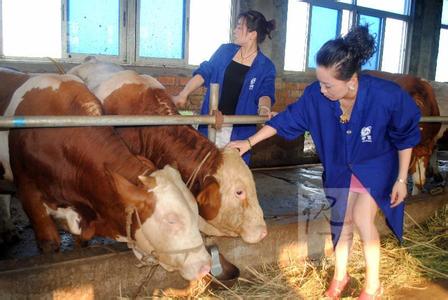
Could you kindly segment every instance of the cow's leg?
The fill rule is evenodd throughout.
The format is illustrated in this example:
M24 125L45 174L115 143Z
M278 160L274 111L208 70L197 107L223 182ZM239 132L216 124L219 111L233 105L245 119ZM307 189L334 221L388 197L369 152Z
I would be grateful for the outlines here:
M9 243L17 241L19 238L17 231L12 221L10 212L11 196L10 194L0 194L0 244L5 243Z
M59 250L60 242L60 237L55 224L44 206L44 195L37 189L33 183L27 182L28 183L22 182L18 189L18 194L22 204L22 206L28 217L33 227L38 244L41 250L45 253L53 252Z

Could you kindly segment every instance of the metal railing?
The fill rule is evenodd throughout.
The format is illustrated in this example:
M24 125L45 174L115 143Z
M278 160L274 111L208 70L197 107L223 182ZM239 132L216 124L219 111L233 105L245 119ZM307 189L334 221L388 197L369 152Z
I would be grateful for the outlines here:
M106 115L102 116L26 116L0 117L0 128L29 128L76 127L99 126L140 126L163 125L192 125L203 124L214 125L216 122L216 116L196 115L187 116L175 115L170 116L150 115L134 115L130 116L116 115ZM267 117L243 115L223 115L223 124L264 124L268 119ZM448 116L438 116L436 117L422 117L420 122L425 123L448 123Z

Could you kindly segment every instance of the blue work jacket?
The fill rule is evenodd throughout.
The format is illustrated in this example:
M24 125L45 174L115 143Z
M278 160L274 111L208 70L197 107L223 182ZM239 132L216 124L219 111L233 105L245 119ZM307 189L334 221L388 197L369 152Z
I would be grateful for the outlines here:
M259 51L246 75L238 100L235 113L237 115L257 115L259 98L263 96L269 96L273 105L275 101L275 82L276 72L275 67L271 60ZM234 44L222 44L219 48L212 56L209 61L202 62L192 75L200 74L204 80L204 86L208 88L203 101L201 112L202 115L209 115L209 103L210 91L209 87L211 83L218 83L220 87L219 93L221 97L223 83L226 68L232 60L234 56L241 47ZM231 140L243 140L256 133L256 125L236 124L233 128L231 136ZM203 134L207 136L207 126L201 125L198 130ZM248 164L250 157L249 152L242 157Z
M395 83L367 75L360 75L358 93L349 122L345 124L341 123L339 118L342 113L339 102L330 100L321 93L319 82L315 82L306 88L301 98L268 122L267 124L275 128L280 136L289 139L295 138L306 131L310 132L320 158L324 168L323 183L327 199L331 204L331 224L333 244L337 244L344 219L350 183L351 175L355 175L369 192L385 215L387 223L397 237L401 242L403 230L404 202L394 208L390 207L390 194L398 174L398 151L413 147L420 142L420 133L418 124L420 117L420 110L410 96Z

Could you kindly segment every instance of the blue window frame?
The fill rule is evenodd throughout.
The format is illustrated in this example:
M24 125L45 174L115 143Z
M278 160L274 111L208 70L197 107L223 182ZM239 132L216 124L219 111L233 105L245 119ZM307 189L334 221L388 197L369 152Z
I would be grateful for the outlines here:
M316 67L315 58L316 53L325 42L346 33L352 24L369 24L369 31L376 37L377 51L374 55L362 68L367 69L374 69L398 73L403 72L406 58L405 52L407 41L407 30L410 19L409 13L412 0L338 0L334 1L326 0L289 0L288 7L297 10L291 13L288 9L287 36L285 54L285 71L304 71ZM288 35L288 31L293 32L298 32L297 28L289 28L289 24L307 29L306 35L299 40L292 35ZM308 16L298 21L296 16ZM394 60L382 58L393 56ZM288 21L290 17L295 18L293 22ZM291 51L304 48L304 51Z

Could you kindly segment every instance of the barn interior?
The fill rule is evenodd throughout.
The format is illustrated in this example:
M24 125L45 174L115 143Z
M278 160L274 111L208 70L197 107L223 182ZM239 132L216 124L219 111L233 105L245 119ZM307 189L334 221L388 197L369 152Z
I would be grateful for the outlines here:
M144 16L154 16L142 10L153 7L143 1L116 1L116 12L118 16L117 52L111 54L91 40L89 47L83 49L69 44L77 38L70 36L78 20L59 18L62 38L56 42L59 50L55 57L53 52L29 57L21 51L6 47L11 34L20 36L33 24L26 21L26 15L10 15L19 12L11 8L9 0L0 0L0 66L30 73L56 73L69 70L90 55L119 64L126 69L153 76L164 85L169 95L176 95L182 90L200 61L208 58L220 43L231 41L231 29L239 12L253 9L263 12L267 19L275 19L277 29L261 46L261 51L271 59L276 68L274 111L280 112L302 95L305 88L316 79L312 46L344 33L344 16L349 16L348 24L368 23L378 39L378 55L371 69L380 71L414 75L431 83L440 111L439 116L448 116L448 0L397 0L404 8L395 10L393 3L355 0L327 1L304 0L222 0L229 8L227 33L228 39L211 46L212 52L194 58L190 44L201 42L194 41L193 18L202 18L211 24L197 31L201 40L206 40L221 28L213 25L219 13L216 9L193 15L195 5L211 6L209 2L196 0L178 1L166 4L170 11L156 18L157 22L172 13L181 12L181 53L179 58L143 56L143 38L139 25ZM17 232L13 239L0 245L0 299L97 299L150 297L155 289L180 288L189 284L178 274L168 272L159 268L154 271L148 266L142 267L126 244L98 237L81 246L70 233L61 230L62 245L59 253L42 254L36 244L33 229L17 198L13 197L11 212ZM332 248L325 211L325 197L321 183L322 168L309 133L289 142L277 136L255 145L250 166L256 183L258 198L268 225L268 237L256 244L247 244L239 238L221 237L206 237L206 245L217 245L221 254L241 271L241 277L247 276L248 269L286 261L292 256L316 258L331 254ZM447 209L448 135L447 131L437 140L433 152L440 174L426 174L427 180L420 192L407 198L406 216L418 223L422 223L440 209ZM412 292L415 299L431 298L442 299L448 297L448 269L426 286L435 291L432 296L426 291ZM184 113L198 115L207 87L202 87L189 97ZM0 187L2 193L15 194L14 184L2 181ZM20 19L22 28L11 29L6 26L11 18ZM67 12L71 1L54 1L60 11ZM383 235L390 233L383 219L378 216L378 225ZM81 11L79 16L95 17L95 13ZM88 5L98 5L97 10L108 4L94 1ZM33 48L31 42L17 45L23 48ZM156 1L158 10L164 8L163 1ZM412 178L408 177L409 194L412 189ZM298 50L303 51L300 62L296 58ZM299 42L299 49L290 43L293 39ZM292 26L304 28L303 35ZM447 120L443 120L441 128L446 129ZM399 299L400 291L391 298ZM389 45L393 40L400 41Z

